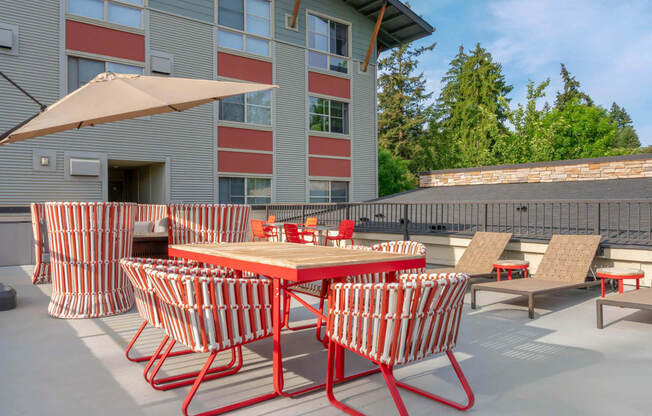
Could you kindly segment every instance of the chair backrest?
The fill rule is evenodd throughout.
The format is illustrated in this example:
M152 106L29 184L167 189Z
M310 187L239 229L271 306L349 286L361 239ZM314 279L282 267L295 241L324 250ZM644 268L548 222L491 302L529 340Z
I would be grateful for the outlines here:
M318 218L316 217L307 217L305 223L305 227L316 227L318 224Z
M135 221L146 221L151 222L155 224L161 219L167 217L167 205L147 204L137 204L136 216Z
M49 202L45 204L50 246L50 265L52 277L52 293L48 312L53 316L63 318L88 318L104 316L123 312L131 308L134 302L132 286L119 264L119 259L131 256L132 251L135 211L135 203L101 202Z
M457 341L464 297L468 285L469 275L463 273L438 275L440 274L421 275L419 279L409 280L401 279L400 283L365 284L361 283L338 283L331 285L329 292L327 324L327 334L334 341L377 363L390 365L401 364L421 359L431 354L439 353L454 349Z
M193 261L184 259L174 260L132 257L120 259L120 264L133 286L135 301L139 315L151 325L155 327L160 327L160 315L158 303L153 286L147 277L145 270L146 266L185 267L194 267L198 264Z
M381 251L400 254L426 256L426 248L424 244L414 241L389 241L387 242L379 243L372 246L372 250L377 251ZM425 273L426 267L423 268L403 270L398 272L399 274L406 273Z
M247 205L217 204L169 204L168 211L169 244L208 243L242 242L246 241L251 207Z
M338 237L345 239L349 239L353 237L353 235L355 223L353 220L342 220L339 226L338 235Z
M476 275L491 274L493 271L493 266L502 254L512 235L511 233L481 232L476 232L470 243L457 263L455 267L455 271Z
M32 278L32 284L50 283L50 275L50 270L49 257L47 227L45 220L45 205L42 203L30 203L32 227L33 231L35 259L35 266Z
M264 224L263 220L253 219L251 221L251 226L252 236L258 238L262 238L264 239L269 237L265 231Z
M274 215L269 215L266 222L269 223L275 223L276 221L276 216Z
M303 244L305 242L299 234L298 227L296 224L286 223L282 226L284 227L285 241L291 243L299 243Z
M599 235L553 235L550 241L542 259L535 273L531 278L539 280L558 281L573 283L582 283L585 281L598 248L601 238Z
M203 269L177 270L171 268L166 271L147 268L146 273L153 283L161 308L162 325L166 333L178 342L197 352L219 351L227 349L272 335L272 281L265 279L235 279L215 276L214 271Z

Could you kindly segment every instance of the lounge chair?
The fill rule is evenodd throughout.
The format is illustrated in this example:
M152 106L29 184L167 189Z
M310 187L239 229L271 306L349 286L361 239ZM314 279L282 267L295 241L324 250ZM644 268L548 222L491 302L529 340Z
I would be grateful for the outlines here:
M455 267L449 268L440 268L428 270L427 273L467 273L471 278L488 277L492 277L494 273L494 268L493 266L502 254L512 235L511 233L481 232L476 232L469 245L457 263Z
M620 294L613 295L606 298L601 298L596 301L597 317L597 329L603 329L603 305L615 306L635 309L648 310L652 310L652 288L642 288L644 289L630 291Z
M598 280L587 281L587 276L593 259L598 248L601 237L597 235L553 235L535 275L530 278L507 281L473 284L471 288L471 308L476 309L476 291L489 291L522 295L528 297L529 318L534 319L534 296L567 290L574 288L582 288L601 284Z

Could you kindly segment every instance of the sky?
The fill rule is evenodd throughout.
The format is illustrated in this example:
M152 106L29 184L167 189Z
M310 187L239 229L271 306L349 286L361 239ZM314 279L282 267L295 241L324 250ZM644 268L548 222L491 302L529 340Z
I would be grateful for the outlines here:
M525 101L526 85L529 79L538 83L548 78L552 79L544 99L552 103L561 86L560 63L564 64L581 84L581 89L592 97L596 104L609 108L614 101L625 108L633 119L634 126L643 145L652 145L652 0L609 1L603 0L409 0L410 7L437 29L433 35L415 43L423 45L437 41L437 48L421 57L420 67L427 79L429 89L437 96L441 88L440 81L461 44L471 50L478 42L493 55L494 59L502 64L506 81L515 87L508 96L514 105Z

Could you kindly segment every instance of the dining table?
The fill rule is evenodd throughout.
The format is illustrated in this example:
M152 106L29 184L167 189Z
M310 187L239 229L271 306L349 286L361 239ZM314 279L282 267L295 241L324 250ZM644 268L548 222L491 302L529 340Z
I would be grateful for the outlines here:
M398 271L425 267L425 256L372 251L368 251L280 242L246 242L238 243L169 245L168 256L189 259L235 270L237 276L242 276L242 272L249 272L272 279L273 290L272 309L273 337L273 382L274 392L264 399L280 396L292 397L326 387L324 383L296 389L292 391L284 391L284 381L281 336L282 325L281 304L283 294L290 295L326 322L326 317L289 289L295 285L312 281L329 280L341 280L348 276L370 273L385 272L389 274L389 280L395 280ZM378 369L369 370L356 374L345 376L344 355L344 347L337 346L335 352L335 382L340 383L377 372Z

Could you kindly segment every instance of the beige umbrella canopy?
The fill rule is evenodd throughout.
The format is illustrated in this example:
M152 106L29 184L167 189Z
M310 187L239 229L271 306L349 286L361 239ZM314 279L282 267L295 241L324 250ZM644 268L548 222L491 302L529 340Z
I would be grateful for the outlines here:
M0 141L0 145L24 140L44 135L82 127L162 113L184 110L227 97L245 93L268 90L278 86L263 84L195 79L143 76L132 74L118 74L107 72L98 75L88 83L50 106Z

